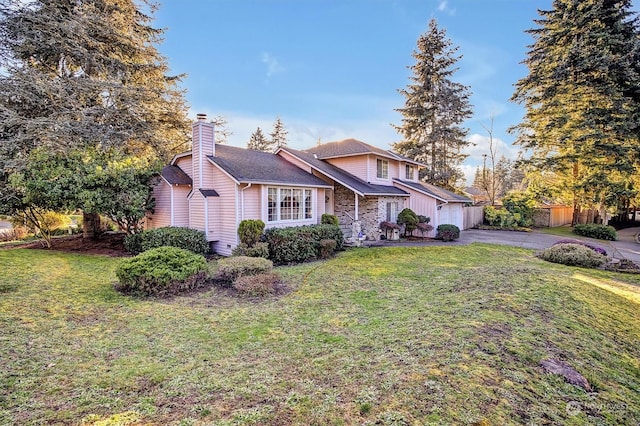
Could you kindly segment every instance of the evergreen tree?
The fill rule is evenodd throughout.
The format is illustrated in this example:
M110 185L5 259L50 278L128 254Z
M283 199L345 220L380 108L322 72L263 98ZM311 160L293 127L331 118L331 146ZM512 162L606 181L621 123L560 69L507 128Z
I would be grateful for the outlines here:
M257 127L256 131L253 132L247 145L248 150L249 149L268 152L272 151L269 141L265 137L260 127Z
M183 93L178 87L181 76L167 76L168 64L154 47L163 32L150 26L152 17L146 14L131 0L37 0L19 3L0 0L0 66L4 71L0 76L0 165L0 206L10 206L14 210L28 201L8 183L11 175L24 170L34 149L41 148L54 157L73 150L116 153L120 157L138 157L160 164L188 146L189 127ZM83 206L79 197L75 197L75 206L95 216L103 211L102 206ZM68 189L76 195L84 189L81 181L76 187ZM155 6L145 3L153 13Z
M638 158L639 147L640 49L637 17L632 15L629 0L554 0L552 10L539 11L541 18L535 21L540 27L527 31L535 38L525 61L530 73L518 82L512 100L525 106L526 112L522 122L510 130L517 133L517 143L532 154L529 163L548 176L550 172L556 176L557 187L570 189L573 199L575 224L581 207L599 207L602 212L607 205L615 205L618 191L634 172L634 163Z
M452 189L463 175L459 167L467 156L461 150L470 144L466 139L469 130L460 126L472 113L469 101L470 93L468 87L450 80L456 70L454 66L461 57L456 55L458 48L453 47L444 30L439 29L435 20L430 20L428 31L418 38L417 48L412 55L415 59L415 64L409 67L413 74L406 89L398 90L406 98L404 107L395 110L402 114L402 125L394 126L404 139L393 146L394 150L403 155L427 165L420 177L431 183Z
M279 116L278 116L274 124L273 130L271 134L270 133L271 138L270 145L272 151L274 151L281 147L285 147L288 145L287 136L288 132L284 126Z

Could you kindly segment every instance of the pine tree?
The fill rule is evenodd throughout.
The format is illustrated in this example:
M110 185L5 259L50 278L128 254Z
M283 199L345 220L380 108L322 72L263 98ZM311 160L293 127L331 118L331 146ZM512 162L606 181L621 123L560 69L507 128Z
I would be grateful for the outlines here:
M427 165L426 169L421 170L421 177L430 183L453 189L463 174L459 167L467 156L461 150L471 143L465 139L469 130L460 126L472 113L469 101L470 93L468 87L450 80L456 70L455 64L461 57L456 55L458 48L453 47L444 30L439 29L435 20L430 20L428 31L418 38L417 49L412 54L416 63L408 68L414 73L410 78L411 82L406 89L398 90L405 98L405 107L396 109L403 116L401 126L394 126L404 139L393 145L394 150L403 155Z
M39 148L50 154L52 160L73 149L99 153L109 151L112 155L140 157L159 164L188 146L189 127L183 93L177 86L182 76L167 76L168 64L154 47L163 32L150 26L152 18L137 7L133 0L39 0L18 3L1 0L0 5L0 65L4 70L0 77L0 205L20 206L21 194L8 186L10 175L23 171L35 148ZM78 196L74 201L87 213L100 213L100 205L80 205ZM75 188L76 194L86 189L80 185ZM147 4L152 14L154 5Z
M284 126L279 116L274 123L273 131L270 135L271 137L270 146L273 152L274 151L281 147L285 147L288 145L287 136L288 132Z
M253 132L247 145L248 150L249 149L268 152L272 151L269 141L265 137L260 127L257 127L256 131Z
M511 130L517 134L517 144L531 153L529 163L547 176L551 173L557 177L557 187L571 189L574 207L574 224L582 207L599 207L602 211L608 205L615 205L617 187L621 188L633 173L639 150L640 50L637 18L630 13L630 0L554 0L552 10L539 11L541 18L535 21L540 27L527 31L535 38L525 61L530 73L518 82L512 100L525 106L526 111L523 121Z

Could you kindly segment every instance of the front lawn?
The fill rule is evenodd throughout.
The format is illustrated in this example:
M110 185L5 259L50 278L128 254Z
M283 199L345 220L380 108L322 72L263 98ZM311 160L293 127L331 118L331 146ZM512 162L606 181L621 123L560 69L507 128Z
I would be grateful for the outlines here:
M227 291L214 289L168 300L140 300L120 295L111 288L118 259L35 250L0 250L0 424L82 424L105 424L111 415L118 424L235 425L272 425L565 424L639 424L640 415L640 277L546 263L534 257L534 251L476 243L469 246L352 249L331 260L277 269L293 291L284 296L260 300L235 298ZM590 394L541 369L539 361L550 358L566 361L586 377L595 391Z

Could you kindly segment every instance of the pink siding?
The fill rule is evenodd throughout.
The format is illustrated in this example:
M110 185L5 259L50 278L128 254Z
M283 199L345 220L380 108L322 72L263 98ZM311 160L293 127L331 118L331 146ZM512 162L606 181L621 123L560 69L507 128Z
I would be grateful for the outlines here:
M187 156L186 156L178 158L174 164L184 171L187 175L193 178L193 173L192 160L191 155Z
M237 193L237 185L225 174L211 163L207 163L211 173L211 188L216 190L219 195L218 197L209 197L209 211L210 223L213 232L209 235L209 239L215 242L213 247L216 253L223 255L230 255L232 250L237 244L237 229L239 222L237 213L240 207L239 196Z
M215 154L214 128L213 124L199 121L193 124L192 131L192 170L193 188L210 188L210 182L204 180L204 172L211 168L206 156ZM203 179L200 178L203 173Z
M161 179L159 184L154 187L153 190L155 201L154 215L148 216L147 221L146 219L147 228L158 228L170 225L171 197L171 185L166 182L165 180Z
M183 186L174 186L173 189L174 206L173 219L174 221L173 226L184 227L189 227L189 207L188 196L191 190L191 187Z
M195 229L202 231L205 231L204 204L204 198L198 190L194 190L194 192L189 200L189 227Z
M241 214L240 220L249 219L259 219L265 221L266 215L266 210L264 213L264 218L263 215L261 199L262 195L262 185L253 185L245 189L240 188Z
M430 224L434 227L434 231L427 235L434 238L435 234L435 229L439 223L437 223L438 218L437 205L437 200L405 186L399 186L401 189L410 194L409 203L409 207L417 214L426 216L431 218Z
M320 221L322 214L326 213L325 198L325 189L317 189L316 193L317 195L315 203L315 208L316 210L315 215L316 219L316 223L320 223Z
M370 181L376 176L375 161L374 162L373 174L368 173L367 167L368 163L366 154L361 156L357 156L338 158L330 159L326 160L331 164L343 169L356 176L366 181Z
M313 172L312 171L311 167L306 164L290 154L284 151L280 151L278 155L279 155L289 162L293 164L299 168L309 173Z
M370 180L369 180L372 184L389 185L391 184L393 178L399 178L399 162L388 158L380 157L374 155L370 155L368 160L368 164L370 176ZM380 159L388 161L388 179L377 179L377 159Z

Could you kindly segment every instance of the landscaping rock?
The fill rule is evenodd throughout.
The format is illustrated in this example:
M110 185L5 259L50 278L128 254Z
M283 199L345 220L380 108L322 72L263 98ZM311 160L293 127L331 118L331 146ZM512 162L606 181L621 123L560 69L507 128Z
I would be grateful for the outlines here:
M541 365L545 370L545 371L563 376L568 383L581 387L588 392L592 391L591 386L585 378L566 362L552 359L548 359L541 361Z

